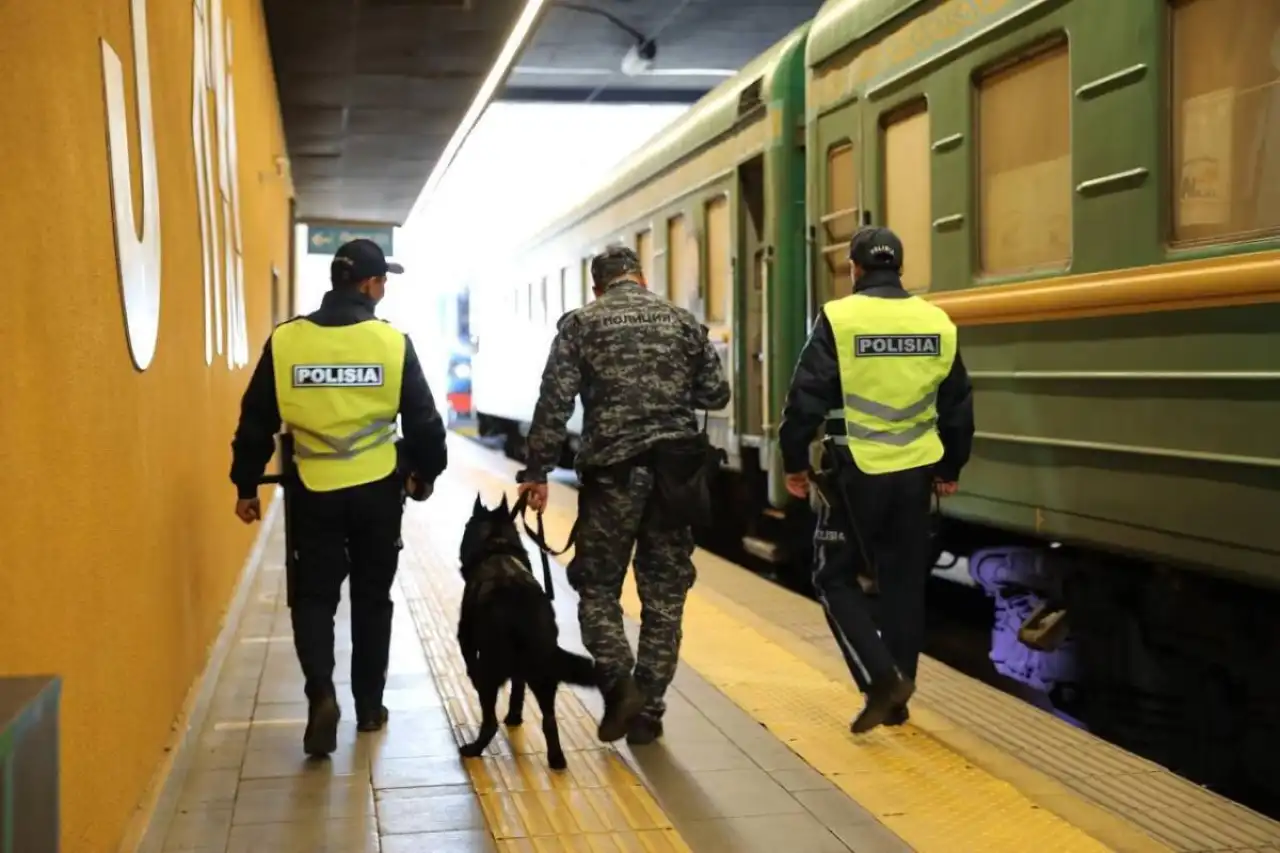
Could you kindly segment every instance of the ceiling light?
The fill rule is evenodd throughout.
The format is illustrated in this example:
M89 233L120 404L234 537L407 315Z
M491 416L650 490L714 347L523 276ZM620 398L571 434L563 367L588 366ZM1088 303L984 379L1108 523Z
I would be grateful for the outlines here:
M656 56L656 43L650 39L632 45L622 60L621 69L624 74L631 77L640 76L649 72L653 66L653 61Z

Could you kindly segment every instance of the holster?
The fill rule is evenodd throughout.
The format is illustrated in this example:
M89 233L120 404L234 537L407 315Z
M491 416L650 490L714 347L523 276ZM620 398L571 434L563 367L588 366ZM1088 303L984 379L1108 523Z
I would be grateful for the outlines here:
M811 474L811 480L823 500L835 510L843 511L846 506L839 476L843 469L840 457L829 439L823 441L819 463L821 467Z
M683 527L709 527L712 522L712 480L727 457L723 450L712 445L705 431L690 437L662 441L633 457L613 465L583 471L584 486L588 485L594 475L606 473L625 478L637 467L649 468L653 474L653 490L645 509L646 520L659 529L677 529Z

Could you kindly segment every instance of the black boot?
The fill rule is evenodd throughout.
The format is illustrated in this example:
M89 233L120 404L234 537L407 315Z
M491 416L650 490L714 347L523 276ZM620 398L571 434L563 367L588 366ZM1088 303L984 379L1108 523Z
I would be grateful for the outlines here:
M357 703L357 730L364 733L380 731L386 724L389 718L389 711L383 704L363 704Z
M649 716L643 713L633 720L627 735L627 743L636 746L650 745L663 736L664 731L661 719Z
M604 712L598 728L598 736L601 741L608 742L617 741L627 735L632 722L643 709L645 698L629 673L604 691Z
M869 731L888 721L897 709L906 705L915 690L914 683L895 671L891 678L878 680L872 684L868 690L866 704L862 711L849 727L852 734L861 734Z
M327 693L309 702L308 720L303 740L304 750L311 757L326 757L336 750L338 725L341 715L335 694Z

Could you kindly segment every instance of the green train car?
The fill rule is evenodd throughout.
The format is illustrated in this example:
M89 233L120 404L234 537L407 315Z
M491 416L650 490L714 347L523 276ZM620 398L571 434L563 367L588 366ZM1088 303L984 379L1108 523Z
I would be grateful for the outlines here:
M1280 125L1280 4L1269 0L952 0L942 3L847 0L827 4L809 33L806 126L809 219L817 245L813 281L818 303L843 291L843 243L862 217L894 227L907 245L906 281L952 314L975 385L979 429L972 463L946 513L967 521L1208 572L1253 585L1279 586L1280 431L1274 431L1280 375Z
M608 184L540 234L486 301L480 337L505 342L476 354L475 401L489 428L517 432L531 415L541 362L527 353L549 342L558 314L588 298L584 261L609 242L629 243L641 253L652 287L702 317L719 345L735 391L730 407L711 416L712 433L732 459L735 535L758 543L787 536L767 526L787 504L772 445L792 364L820 304L847 291L846 240L861 221L888 224L907 244L906 282L952 313L975 384L979 427L974 458L945 513L954 519L1274 587L1280 584L1277 484L1280 434L1269 427L1277 411L1280 260L1280 3L1269 0L831 0L816 17L728 80L625 163Z
M1274 616L1280 599L1280 167L1280 3L1275 0L829 0L812 23L793 32L645 145L596 193L547 228L476 296L473 400L483 433L506 433L517 457L557 317L588 299L587 261L610 242L637 248L652 288L701 317L720 349L735 393L727 410L710 414L710 432L730 456L716 535L802 573L812 521L807 506L786 499L774 441L790 374L808 329L824 302L849 292L846 243L860 223L887 224L905 241L905 284L952 315L975 387L978 434L958 495L943 502L942 544L956 554L1004 544L1036 548L1048 605L1069 617L1090 728L1208 784L1243 778L1280 802L1280 780L1264 757L1280 748L1280 632Z
M708 432L730 457L728 485L745 511L723 515L741 521L729 535L741 537L754 528L753 519L769 506L766 491L771 442L793 364L806 333L808 256L804 221L805 173L803 140L806 25L743 68L626 161L606 186L540 234L476 303L473 321L480 344L473 358L473 400L484 433L507 433L509 450L521 447L520 433L532 415L545 355L560 314L589 298L588 261L609 243L625 242L639 252L651 287L702 318L721 356L734 390L727 409L709 414ZM570 431L581 423L576 414Z
M774 439L792 367L821 304L848 292L847 241L861 223L886 224L904 239L906 286L950 312L974 383L978 432L959 495L943 501L940 546L959 555L994 546L1031 547L1046 608L1066 617L1077 671L1049 699L1099 733L1200 782L1280 806L1280 776L1266 757L1280 749L1280 632L1274 616L1280 604L1280 71L1280 1L1268 0L830 0L811 23L789 35L631 156L604 187L546 229L476 296L473 400L483 432L508 434L508 451L518 456L557 317L588 299L588 258L612 242L638 250L652 288L701 317L719 348L735 393L727 410L711 413L710 434L730 455L714 537L804 576L813 517L784 493Z

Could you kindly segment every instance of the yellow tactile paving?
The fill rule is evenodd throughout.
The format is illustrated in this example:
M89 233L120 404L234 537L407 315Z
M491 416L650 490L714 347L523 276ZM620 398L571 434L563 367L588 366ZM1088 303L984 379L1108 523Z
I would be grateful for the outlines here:
M557 702L560 736L570 767L558 773L548 767L539 711L532 694L527 695L523 725L517 729L502 727L482 758L465 761L488 826L502 852L559 851L685 853L690 851L652 796L614 751L595 740L595 721L569 688L561 688ZM405 549L401 562L401 579L430 666L458 742L470 741L480 721L480 710L456 645L456 614L462 586L454 553L475 496L454 479L445 477L426 506L412 509L404 528ZM499 702L499 715L506 714L506 691Z
M751 628L731 619L695 594L687 605L683 658L814 767L871 812L918 851L1033 851L1104 851L1109 848L1031 801L1013 786L972 765L934 739L909 725L898 731L879 730L856 740L845 730L861 699L856 691L830 679ZM630 587L625 593L624 608L638 613L639 603Z
M686 607L681 658L821 773L858 802L920 853L975 851L986 853L1098 853L1111 849L1022 794L1014 786L967 762L964 758L914 726L880 730L856 739L847 733L848 722L863 701L854 687L834 680L745 623L727 615L694 589ZM554 497L546 518L550 541L562 541L572 522L572 507ZM473 481L493 491L510 485L489 470L470 471ZM623 607L630 617L639 618L640 606L630 575L624 591Z

